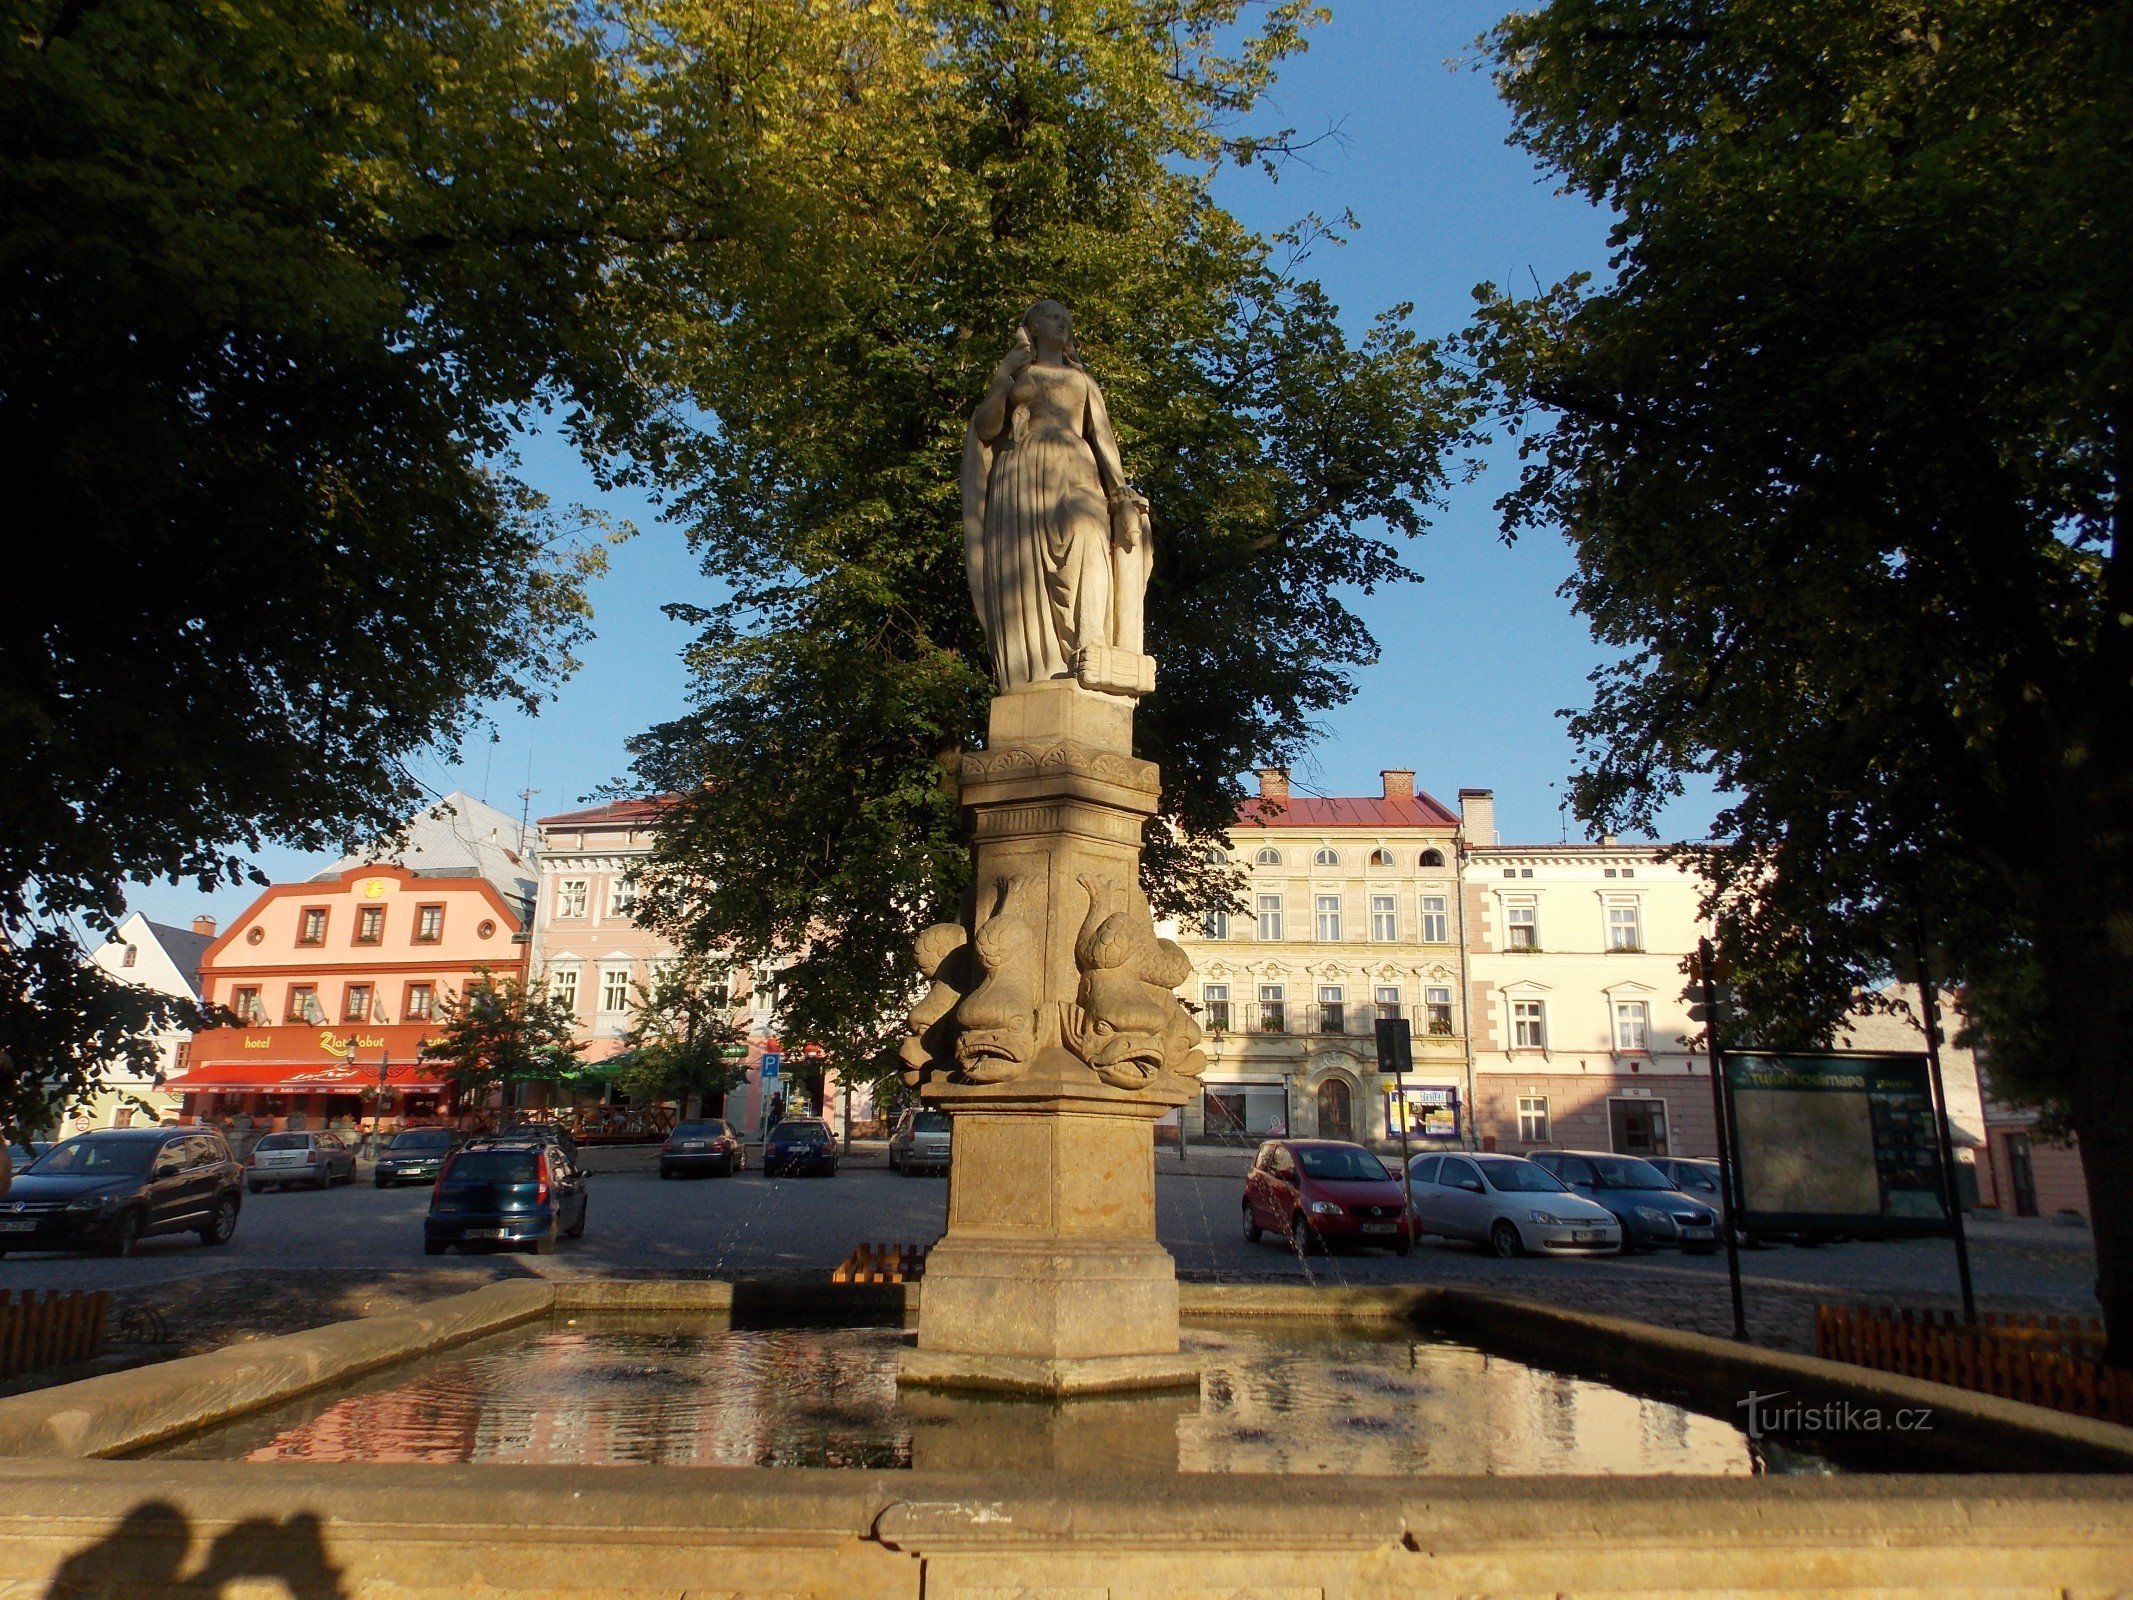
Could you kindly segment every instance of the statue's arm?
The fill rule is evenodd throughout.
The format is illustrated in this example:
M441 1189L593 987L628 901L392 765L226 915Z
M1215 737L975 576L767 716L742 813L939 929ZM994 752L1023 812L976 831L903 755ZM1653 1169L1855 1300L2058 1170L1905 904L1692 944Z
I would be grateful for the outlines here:
M1100 388L1093 379L1085 377L1087 397L1083 431L1096 457L1105 493L1114 497L1127 489L1128 484L1115 434Z

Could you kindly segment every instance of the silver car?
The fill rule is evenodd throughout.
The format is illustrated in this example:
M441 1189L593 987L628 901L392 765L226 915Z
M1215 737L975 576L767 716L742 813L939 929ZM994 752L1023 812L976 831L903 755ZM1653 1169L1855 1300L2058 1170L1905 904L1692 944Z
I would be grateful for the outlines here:
M904 1111L888 1141L888 1165L892 1171L900 1171L908 1176L919 1170L947 1171L951 1158L951 1119L946 1112L920 1109Z
M1530 1252L1548 1254L1614 1254L1621 1249L1621 1223L1602 1206L1576 1195L1558 1178L1532 1162L1508 1154L1417 1154L1409 1165L1418 1231L1482 1243L1499 1257L1516 1257Z
M355 1151L336 1135L328 1132L283 1132L264 1135L254 1147L246 1163L247 1190L255 1194L270 1186L303 1185L322 1189L338 1183L355 1181Z

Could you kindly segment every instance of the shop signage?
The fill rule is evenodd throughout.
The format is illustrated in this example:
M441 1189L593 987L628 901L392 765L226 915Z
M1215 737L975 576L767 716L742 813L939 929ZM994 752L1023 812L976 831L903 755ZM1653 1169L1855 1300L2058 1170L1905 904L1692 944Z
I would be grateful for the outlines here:
M1405 1087L1403 1092L1387 1091L1386 1108L1388 1134L1397 1138L1403 1130L1413 1136L1431 1139L1456 1140L1459 1136L1459 1101L1457 1088L1419 1085Z

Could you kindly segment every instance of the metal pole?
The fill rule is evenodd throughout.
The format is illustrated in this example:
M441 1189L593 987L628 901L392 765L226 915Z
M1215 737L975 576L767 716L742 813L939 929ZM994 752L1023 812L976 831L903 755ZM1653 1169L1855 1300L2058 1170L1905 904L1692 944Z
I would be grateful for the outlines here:
M1401 1064L1396 1057L1395 1081L1400 1125L1400 1138L1402 1153L1402 1176L1406 1207L1410 1220L1413 1215L1412 1181L1409 1126L1411 1109L1406 1099L1404 1085L1404 1073L1400 1068Z
M1699 938L1697 950L1699 975L1706 1016L1706 1047L1712 1083L1714 1122L1717 1137L1721 1192L1726 1204L1720 1221L1726 1249L1733 1321L1733 1338L1745 1342L1747 1337L1737 1235L1740 1199L1731 1152L1730 1124L1724 1094L1722 1055L1719 1040L1719 1014L1715 980L1716 954L1709 938Z
M382 1050L378 1071L378 1085L374 1100L371 1150L374 1168L380 1152L382 1106L389 1072L389 1052Z
M1975 1325L1976 1308L1965 1228L1955 1170L1951 1133L1939 1049L1940 1038L1939 1009L1926 958L1922 927L1916 933L1915 950L1938 1150L1942 1170L1944 1202L1951 1222L1965 1324Z

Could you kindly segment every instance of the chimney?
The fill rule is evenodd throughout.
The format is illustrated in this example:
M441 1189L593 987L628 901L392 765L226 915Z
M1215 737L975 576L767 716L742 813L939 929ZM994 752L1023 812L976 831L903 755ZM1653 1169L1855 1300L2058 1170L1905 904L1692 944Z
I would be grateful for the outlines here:
M1380 771L1383 787L1383 798L1388 801L1413 801L1416 793L1415 779L1416 774L1414 770L1388 769Z
M1277 802L1286 803L1290 798L1289 774L1287 768L1266 768L1257 770L1258 789L1260 798Z
M1497 842L1493 806L1493 790L1463 787L1459 792L1462 838L1471 848L1492 846Z
M193 933L211 938L215 936L217 929L217 919L209 915L198 915L192 921L191 925Z

